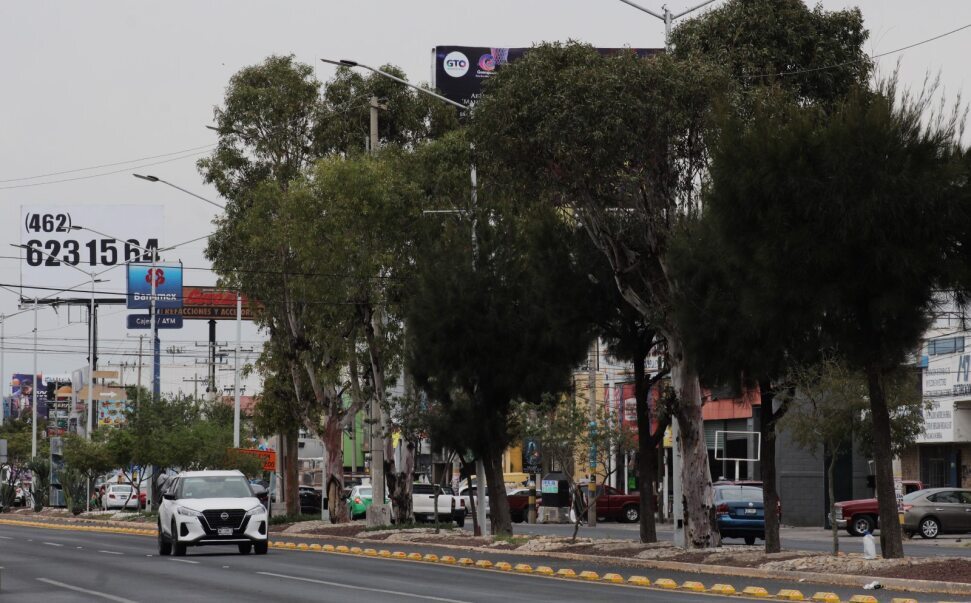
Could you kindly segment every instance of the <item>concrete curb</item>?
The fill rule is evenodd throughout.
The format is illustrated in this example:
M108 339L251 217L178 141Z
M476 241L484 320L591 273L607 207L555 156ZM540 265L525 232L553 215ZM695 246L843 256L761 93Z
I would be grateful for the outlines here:
M821 575L807 572L765 570L614 557L559 553L499 551L485 547L464 547L456 545L405 542L396 544L407 546L431 546L492 554L502 553L522 557L545 557L591 563L605 561L627 566L701 574L787 581L855 587L861 587L875 578L870 577L834 574ZM407 554L399 551L391 553L383 550L376 554L380 557L421 563L447 564L487 571L517 572L561 579L580 579L608 584L623 584L623 577L617 574L608 574L602 577L591 571L576 571L570 568L561 568L554 574L550 568L543 567L527 571L528 565L484 560L460 559L456 564L455 557L416 553ZM646 588L693 591L725 596L741 595L753 598L767 598L800 601L808 600L799 590L785 589L773 596L764 587L748 585L738 592L732 585L716 584L709 588L696 581L687 581L680 585L676 581L666 578L656 578L653 583L644 576L630 576L625 585ZM885 578L878 578L882 585L899 591L954 595L971 595L971 584ZM0 525L7 525L76 531L86 531L146 536L156 536L156 529L63 524L50 521L30 521L0 518ZM339 545L311 545L269 539L270 548L315 553L330 553L363 556L372 556L369 549ZM340 536L329 537L316 534L287 534L277 533L277 537L330 538L359 542L363 539ZM831 603L839 603L840 599L831 593L816 592L810 600ZM849 603L866 603L877 600L869 595L854 595ZM909 599L895 598L896 603L907 603Z

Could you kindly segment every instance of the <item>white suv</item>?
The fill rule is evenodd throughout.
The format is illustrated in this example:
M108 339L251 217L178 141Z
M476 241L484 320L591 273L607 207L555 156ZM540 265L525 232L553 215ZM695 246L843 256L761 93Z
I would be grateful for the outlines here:
M237 544L240 553L247 554L254 550L256 554L267 554L268 517L265 508L254 495L246 478L240 471L186 471L170 480L164 493L162 503L159 509L158 540L159 555L185 556L187 546Z

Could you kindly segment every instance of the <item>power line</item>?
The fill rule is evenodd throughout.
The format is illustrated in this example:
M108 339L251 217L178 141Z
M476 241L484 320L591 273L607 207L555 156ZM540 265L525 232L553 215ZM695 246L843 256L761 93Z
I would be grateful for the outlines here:
M881 53L870 55L864 58L831 65L785 72L752 74L744 76L746 79L750 79L764 77L780 77L818 72L843 67L849 65L879 58L893 54L905 51L959 32L966 29L971 28L971 23L960 27L914 43L898 48Z
M29 180L80 172L132 163L186 153L192 151L197 151L214 147L217 144L209 144L156 155L141 157L129 160L61 171L53 172L31 176L5 179L0 179L0 183L6 183L18 181Z

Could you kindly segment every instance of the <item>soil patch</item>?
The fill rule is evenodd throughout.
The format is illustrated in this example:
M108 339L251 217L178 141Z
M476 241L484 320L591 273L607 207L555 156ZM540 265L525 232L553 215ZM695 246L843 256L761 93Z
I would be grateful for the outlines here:
M971 583L971 560L965 559L950 559L945 561L934 561L923 563L910 564L879 570L868 575L881 577L964 583Z

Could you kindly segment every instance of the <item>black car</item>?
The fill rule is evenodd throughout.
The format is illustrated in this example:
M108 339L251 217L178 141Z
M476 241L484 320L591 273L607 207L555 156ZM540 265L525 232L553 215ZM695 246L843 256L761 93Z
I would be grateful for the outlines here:
M306 514L318 514L322 512L323 499L321 491L311 486L299 486L299 490L300 512Z

